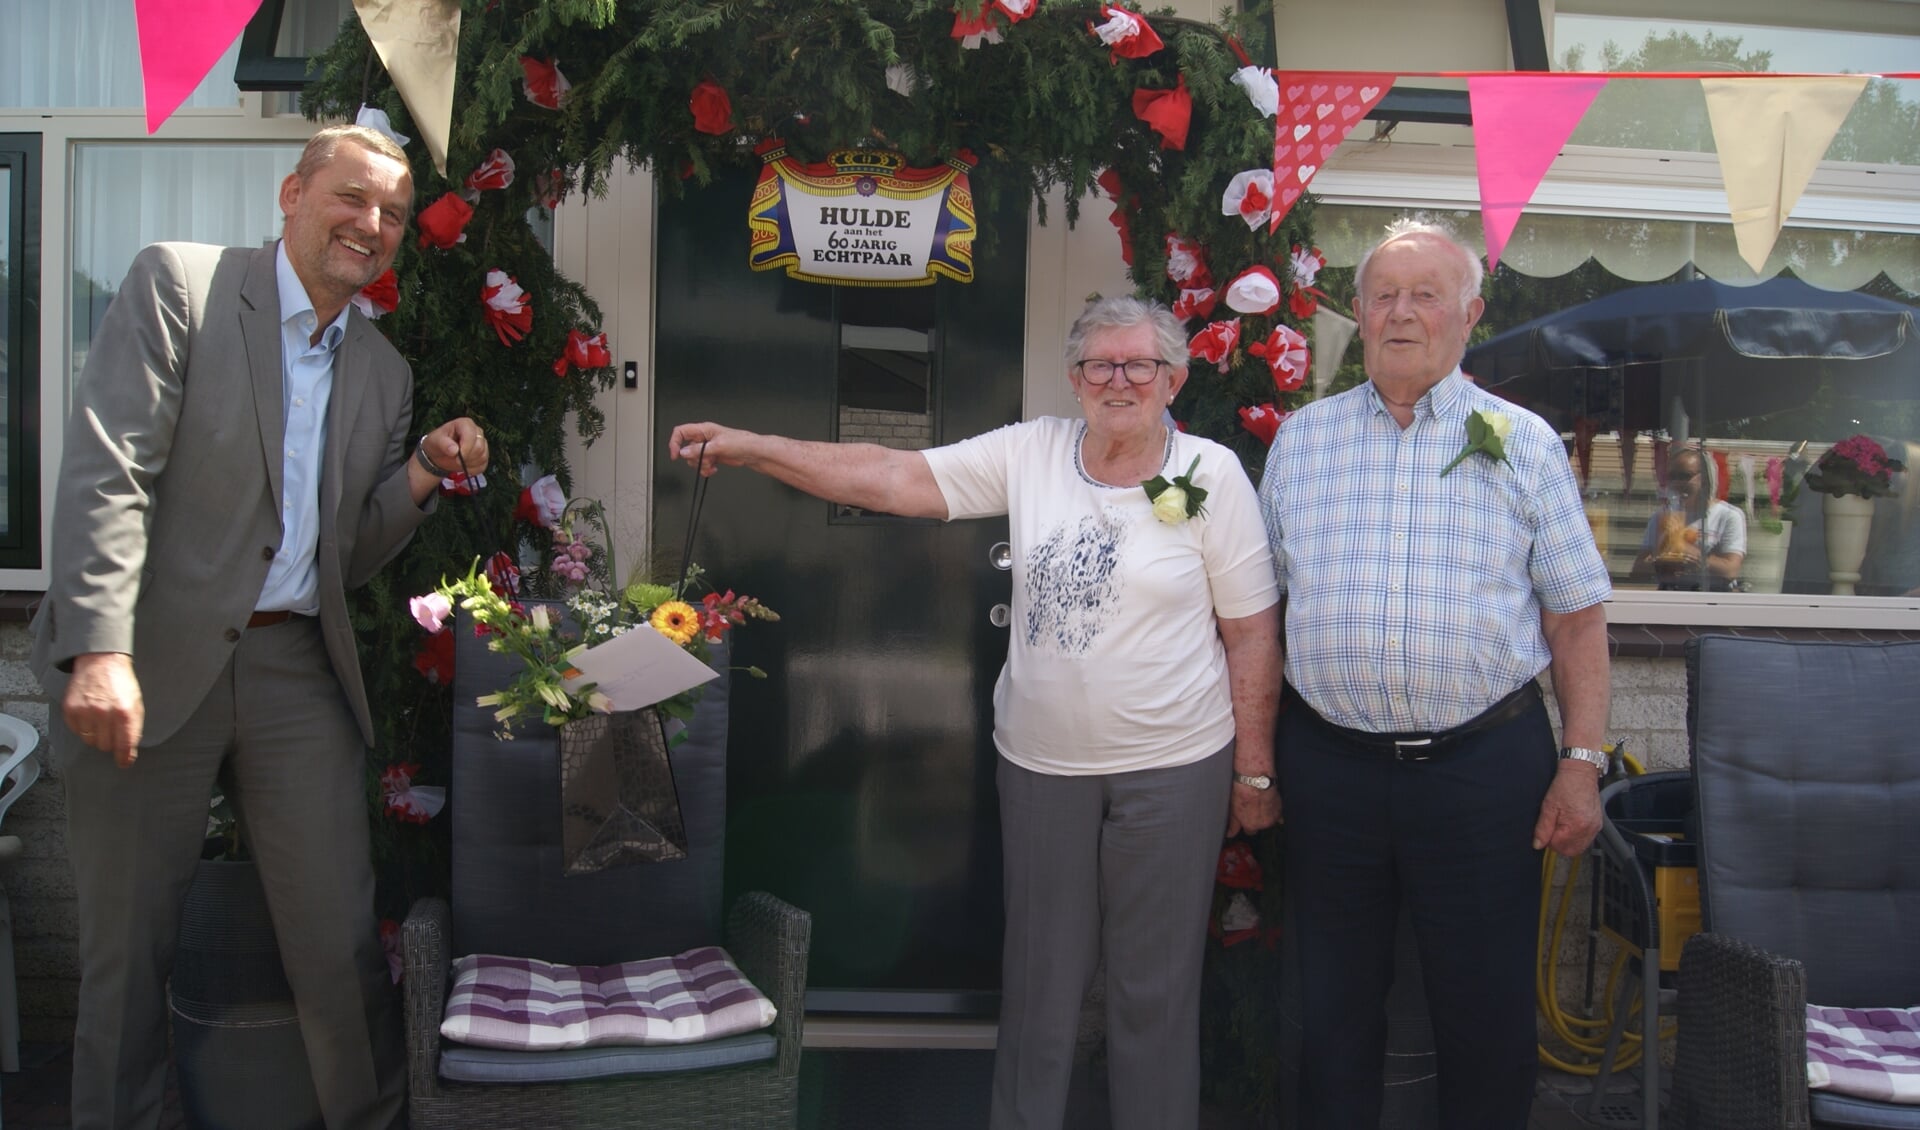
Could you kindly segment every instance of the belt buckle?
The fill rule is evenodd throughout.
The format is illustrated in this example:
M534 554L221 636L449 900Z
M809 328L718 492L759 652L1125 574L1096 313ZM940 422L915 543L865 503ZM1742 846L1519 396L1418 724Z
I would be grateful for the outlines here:
M1393 742L1395 760L1418 762L1430 759L1435 741L1430 737L1416 740L1397 740Z

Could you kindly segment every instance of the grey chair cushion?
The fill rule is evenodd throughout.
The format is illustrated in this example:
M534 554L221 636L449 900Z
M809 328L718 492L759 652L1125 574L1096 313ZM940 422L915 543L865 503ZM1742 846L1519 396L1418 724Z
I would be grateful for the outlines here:
M1689 716L1701 843L1702 908L1706 928L1805 963L1808 1001L1829 1006L1908 1006L1920 1001L1920 716L1920 643L1842 644L1709 636L1689 645Z
M707 684L686 737L670 754L689 845L686 860L619 867L581 876L563 877L560 845L558 743L554 731L538 721L521 724L510 741L496 740L493 712L475 705L475 697L498 688L518 670L517 658L490 652L464 615L457 624L450 810L452 825L451 875L452 953L498 953L572 965L604 965L671 954L722 941L722 878L725 830L725 752L728 681L725 675ZM713 655L714 666L725 668L724 647Z
M1920 1106L1898 1105L1816 1091L1809 1094L1809 1112L1815 1127L1880 1128L1887 1130L1920 1130Z
M516 1084L561 1083L621 1076L679 1073L771 1061L777 1056L778 1044L772 1032L762 1031L695 1044L639 1047L600 1047L544 1052L508 1051L443 1043L439 1063L439 1076L450 1081L492 1084Z

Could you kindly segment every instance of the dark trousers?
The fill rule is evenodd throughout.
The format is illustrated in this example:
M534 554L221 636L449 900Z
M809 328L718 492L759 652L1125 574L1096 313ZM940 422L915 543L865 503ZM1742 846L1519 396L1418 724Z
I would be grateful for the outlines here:
M1303 976L1300 1126L1305 1130L1356 1130L1380 1125L1386 1031L1385 1000L1391 983L1397 910L1405 899L1416 935L1434 1027L1441 1130L1524 1130L1533 1098L1536 1049L1534 977L1542 856L1530 846L1535 821L1558 762L1546 709L1537 702L1518 717L1465 738L1433 761L1409 762L1344 741L1296 704L1282 718L1277 762L1284 807L1286 889Z

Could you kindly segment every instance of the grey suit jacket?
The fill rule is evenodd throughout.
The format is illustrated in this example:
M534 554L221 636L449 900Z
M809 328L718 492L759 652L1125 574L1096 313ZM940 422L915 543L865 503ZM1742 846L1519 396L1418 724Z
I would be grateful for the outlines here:
M281 536L284 423L280 312L273 250L162 242L139 253L104 319L74 394L55 499L50 586L36 618L31 665L57 706L75 655L120 651L131 655L146 707L143 747L165 741L191 716L228 660L255 606ZM318 591L323 638L344 693L369 745L374 733L345 603L345 591L363 584L400 550L434 505L415 506L408 491L412 382L406 362L358 312L351 312L335 363L321 478Z

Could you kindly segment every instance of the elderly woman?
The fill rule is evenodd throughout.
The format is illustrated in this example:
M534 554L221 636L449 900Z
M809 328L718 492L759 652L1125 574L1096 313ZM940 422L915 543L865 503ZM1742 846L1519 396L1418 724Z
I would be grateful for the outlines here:
M1084 418L1040 418L925 452L793 440L699 423L676 427L668 449L709 475L721 464L748 467L827 500L900 515L950 519L1010 516L1014 620L1009 656L995 689L995 742L1005 861L1003 990L990 1123L997 1130L1061 1126L1082 998L1104 949L1111 1104L1115 1127L1171 1130L1198 1121L1198 983L1212 878L1223 829L1254 830L1276 822L1280 805L1272 786L1272 732L1278 687L1277 590L1256 498L1238 459L1221 445L1173 430L1164 411L1188 378L1182 329L1167 308L1128 297L1092 301L1068 334L1066 375ZM1145 487L1179 479L1198 489L1153 500Z

